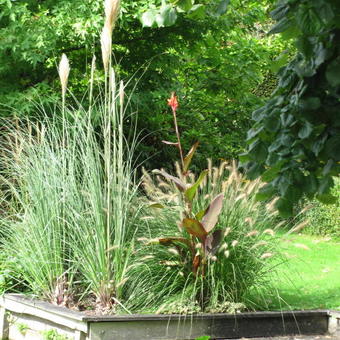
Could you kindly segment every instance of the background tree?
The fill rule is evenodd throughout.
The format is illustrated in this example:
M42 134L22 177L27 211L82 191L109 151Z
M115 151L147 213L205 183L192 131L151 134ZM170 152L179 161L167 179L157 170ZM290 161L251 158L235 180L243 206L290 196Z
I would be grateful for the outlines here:
M203 163L203 158L209 157L220 158L236 157L244 148L245 133L250 127L250 113L268 97L276 81L266 81L270 63L288 44L276 37L269 37L265 34L271 23L267 15L272 1L245 1L238 0L182 1L139 0L141 1L122 1L122 15L115 31L113 48L119 76L126 79L136 74L135 79L144 73L137 85L131 106L139 112L139 127L145 137L140 148L143 160L153 156L146 165L150 167L164 166L164 159L174 159L175 150L170 150L161 144L161 139L170 139L173 134L171 115L167 110L166 101L171 91L176 91L180 101L179 117L185 149L198 139L201 143L196 164ZM59 90L56 68L61 53L67 53L72 64L69 87L78 98L86 91L89 75L89 67L93 53L100 55L99 36L102 24L103 0L72 0L19 1L0 0L0 103L5 104L0 114L13 114L13 108L19 115L37 115L36 102L41 102L47 109L57 101ZM101 71L96 71L96 81L100 82L104 79ZM86 96L82 102L86 106Z
M280 33L285 39L294 39L298 52L288 65L280 69L278 87L269 101L261 108L253 112L254 126L248 131L248 152L241 156L251 179L260 176L268 183L258 194L258 199L265 200L274 195L280 195L277 206L282 215L287 216L292 214L293 205L305 194L310 198L314 196L323 203L333 203L337 199L328 192L333 185L333 176L339 175L340 166L340 2L331 0L280 0L270 15L278 22L269 33Z

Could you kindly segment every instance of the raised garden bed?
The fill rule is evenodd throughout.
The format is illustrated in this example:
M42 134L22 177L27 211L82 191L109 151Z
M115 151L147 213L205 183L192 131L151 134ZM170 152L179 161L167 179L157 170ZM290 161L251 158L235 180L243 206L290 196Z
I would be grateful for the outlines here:
M159 340L177 339L181 340L194 339L200 336L209 335L213 339L227 339L247 337L265 337L291 335L340 335L340 313L325 310L284 312L252 312L233 315L227 314L203 314L190 316L176 315L137 315L115 316L88 316L83 313L73 311L44 302L33 300L19 294L8 294L0 299L0 339L21 340L55 339L96 340L138 340L142 339Z

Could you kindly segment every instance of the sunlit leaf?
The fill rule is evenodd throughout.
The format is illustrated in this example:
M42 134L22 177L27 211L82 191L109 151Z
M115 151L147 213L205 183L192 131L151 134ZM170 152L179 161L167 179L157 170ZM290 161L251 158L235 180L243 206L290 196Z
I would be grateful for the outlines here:
M187 172L189 167L194 154L199 144L199 142L196 142L192 147L188 153L185 157L184 160L184 167L183 171L184 173Z
M218 194L213 200L210 204L203 217L201 222L203 226L207 233L209 233L215 226L218 220L218 217L221 212L223 205L223 201L224 195L222 194Z
M203 217L206 211L204 208L203 210L199 211L195 216L197 220L201 220Z
M156 11L152 9L151 9L142 14L141 19L141 21L144 27L152 27L155 22L156 18Z
M162 26L167 26L165 27L171 26L176 22L177 18L177 12L175 8L173 6L169 5L163 5L160 10L160 14L159 12L160 17L162 17Z
M199 238L204 241L208 233L207 232L201 223L197 220L189 218L184 218L181 225L188 233Z
M185 191L185 195L187 199L191 202L195 196L196 193L198 188L204 179L207 174L208 174L208 170L203 170L205 171L202 171L199 177L195 183Z

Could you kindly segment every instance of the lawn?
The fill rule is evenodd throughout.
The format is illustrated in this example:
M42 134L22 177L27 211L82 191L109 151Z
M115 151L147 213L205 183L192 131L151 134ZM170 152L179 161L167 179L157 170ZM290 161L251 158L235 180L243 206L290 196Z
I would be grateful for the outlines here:
M281 248L284 258L288 261L279 268L277 275L272 277L272 284L275 289L281 298L281 308L286 309L333 309L340 310L340 241L333 240L329 238L321 238L303 235L292 235L283 238ZM280 308L280 303L274 298L271 307L275 309Z

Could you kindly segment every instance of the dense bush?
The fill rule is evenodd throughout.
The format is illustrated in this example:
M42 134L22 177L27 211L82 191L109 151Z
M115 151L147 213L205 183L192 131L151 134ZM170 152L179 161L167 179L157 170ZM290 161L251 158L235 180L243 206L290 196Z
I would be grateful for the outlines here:
M305 232L323 236L329 236L333 237L340 238L340 178L334 179L335 185L331 192L338 200L336 204L332 205L326 205L316 200L311 203L313 207L305 214L309 220L309 225L305 228Z

